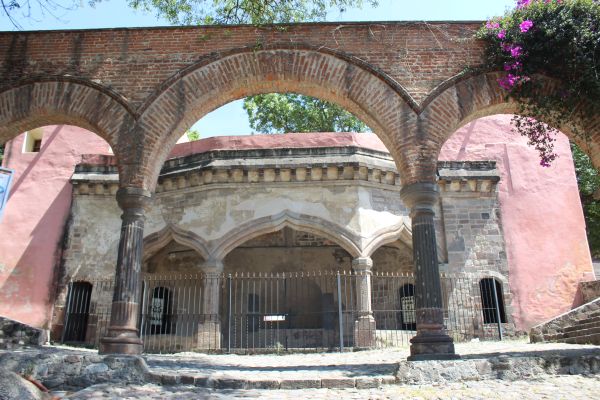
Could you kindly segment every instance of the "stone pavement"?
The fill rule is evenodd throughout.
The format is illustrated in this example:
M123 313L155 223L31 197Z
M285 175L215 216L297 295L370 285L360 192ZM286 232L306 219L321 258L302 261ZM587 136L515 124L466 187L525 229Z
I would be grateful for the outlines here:
M53 346L0 352L0 367L34 378L50 388L57 397L79 399L179 399L202 398L217 399L232 398L299 399L318 398L380 399L405 398L500 398L504 399L563 398L600 399L600 346L557 343L530 344L524 341L458 343L456 347L462 360L407 362L408 348L336 353L250 355L181 353L168 355L145 355L144 359L137 357L99 356L96 351Z
M324 399L376 400L384 399L467 399L537 400L542 399L587 400L600 398L600 381L598 377L568 376L554 376L546 378L524 381L489 380L438 385L424 385L412 386L388 385L380 388L362 389L310 389L288 390L258 390L228 389L220 390L201 388L190 386L160 386L152 384L125 386L117 386L108 384L96 385L63 398L83 400L118 399L159 399L163 400L180 399L212 399L216 400L227 399L311 399L315 400Z
M149 368L147 380L154 383L124 385L106 384L95 385L75 393L55 393L69 399L227 399L231 398L280 399L391 399L405 398L414 399L600 399L600 364L600 347L553 343L531 344L524 341L458 343L456 347L464 359L457 362L406 362L408 348L339 353L292 354L280 355L212 355L189 353L170 355L149 355L145 357ZM498 360L492 367L481 368L492 360Z
M190 353L181 353L174 355L149 355L145 357L149 368L146 381L165 385L184 384L221 389L248 389L351 388L371 388L393 383L408 384L423 384L468 381L487 379L524 379L543 374L584 374L600 372L600 347L551 343L532 344L520 341L458 343L456 347L463 360L453 361L405 362L410 350L406 348L339 353L292 354L282 355L210 355Z

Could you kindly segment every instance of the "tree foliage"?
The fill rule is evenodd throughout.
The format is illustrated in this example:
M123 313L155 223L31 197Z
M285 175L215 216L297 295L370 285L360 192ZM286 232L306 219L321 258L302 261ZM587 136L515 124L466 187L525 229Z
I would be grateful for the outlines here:
M353 115L337 105L311 97L295 94L280 94L272 93L249 97L244 100L243 106L248 115L251 128L262 133L312 132L363 132L368 130L367 126Z
M600 175L592 163L589 157L575 144L571 142L571 146L581 201L583 208L589 247L593 258L600 258L600 200L598 197L600 190Z
M584 119L600 111L600 3L596 0L518 0L515 9L508 12L505 16L488 21L479 33L479 37L487 41L486 66L493 69L505 69L506 75L497 82L519 105L519 114L513 121L517 131L528 137L530 142L540 153L542 165L547 166L556 156L553 150L556 130L550 127L560 127L578 119ZM546 93L541 76L553 78L558 87L550 93ZM572 126L575 133L584 136L585 132L579 132Z
M18 29L22 29L20 21L24 19L32 19L37 20L49 16L58 20L66 12L77 8L80 2L73 0L0 0L1 12L5 15L13 26ZM94 0L90 0L89 4L93 4Z
M273 23L286 23L325 20L328 8L337 8L342 11L350 7L361 7L364 0L128 0L128 4L134 8L156 12L157 15L166 19L173 24L254 24L259 25ZM377 0L367 0L370 5L377 5Z
M200 139L201 135L199 131L195 129L188 129L190 130L186 131L186 135L189 141L193 141L198 140Z

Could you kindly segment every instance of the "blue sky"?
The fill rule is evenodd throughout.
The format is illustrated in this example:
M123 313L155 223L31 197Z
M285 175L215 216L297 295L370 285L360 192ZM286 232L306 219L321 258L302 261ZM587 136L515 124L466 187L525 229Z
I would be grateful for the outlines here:
M514 0L391 0L380 0L377 8L365 7L361 10L352 8L341 14L337 11L331 11L328 16L329 21L368 21L421 20L484 20L494 16L503 14L506 9L514 6ZM92 9L85 1L81 0L81 5L73 10L60 10L57 14L59 18L33 11L33 18L19 20L24 30L77 29L128 27L161 26L169 25L166 21L158 18L154 14L131 10L127 5L126 0L106 0L99 3ZM251 134L246 113L242 108L240 100L228 104L209 114L195 124L194 128L200 131L202 137L222 135ZM3 14L0 18L0 31L15 29Z

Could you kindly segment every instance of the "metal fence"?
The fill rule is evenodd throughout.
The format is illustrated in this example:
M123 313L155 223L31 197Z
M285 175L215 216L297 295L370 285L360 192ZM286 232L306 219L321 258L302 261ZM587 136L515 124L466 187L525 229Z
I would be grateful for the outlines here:
M386 347L405 346L416 333L416 323L414 307L414 278L413 274L375 273L368 277L356 272L316 271L285 273L239 273L220 275L150 275L144 276L139 323L140 334L144 342L144 351L150 353L166 353L186 351L223 352L331 351L357 347ZM498 339L502 327L508 326L504 312L502 286L497 280L469 275L441 275L446 329L455 341ZM94 347L105 334L110 318L113 282L106 280L81 280L69 283L62 342ZM370 290L371 318L362 303L366 284Z

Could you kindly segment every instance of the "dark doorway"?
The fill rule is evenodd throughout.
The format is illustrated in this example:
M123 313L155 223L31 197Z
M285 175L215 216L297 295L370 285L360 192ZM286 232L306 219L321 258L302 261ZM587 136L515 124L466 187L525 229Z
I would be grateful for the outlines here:
M484 323L488 324L493 323L498 323L498 313L500 318L500 323L506 323L506 318L505 311L502 288L502 284L498 280L491 278L485 278L480 280L479 284L482 304L482 308Z
M172 304L172 296L170 290L164 287L156 287L153 291L150 306L149 320L150 328L150 334L170 334L172 330L171 318Z
M92 289L92 284L88 282L73 282L70 286L68 296L66 323L65 329L64 342L85 342L90 308L90 304Z
M398 307L399 311L397 315L400 330L416 330L416 316L415 309L414 284L405 284L399 288L398 296L399 302Z

